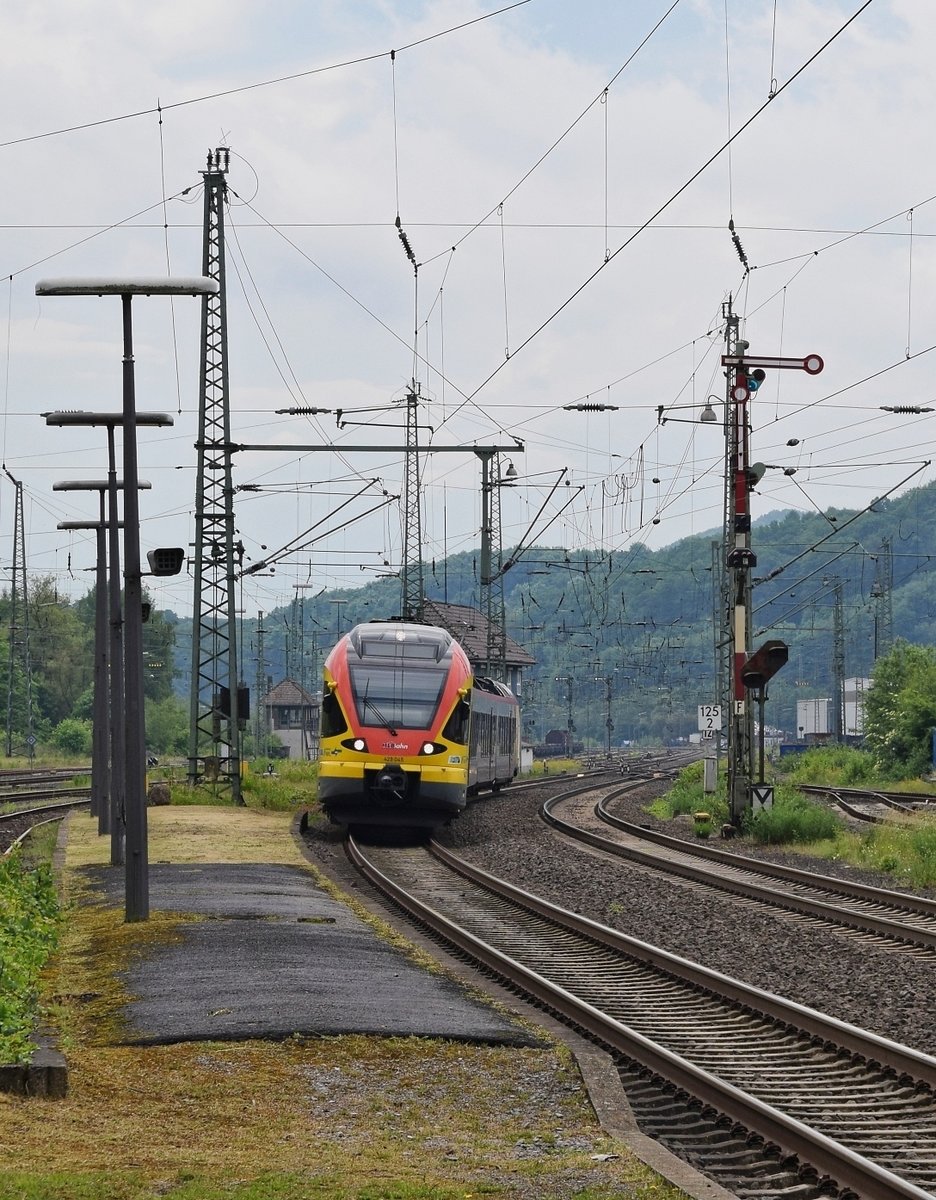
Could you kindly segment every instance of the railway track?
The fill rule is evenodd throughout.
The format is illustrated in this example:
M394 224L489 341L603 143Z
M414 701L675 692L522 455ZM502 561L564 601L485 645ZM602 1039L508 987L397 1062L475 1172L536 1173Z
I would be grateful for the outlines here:
M936 960L936 901L912 894L887 890L762 861L718 849L707 843L685 841L623 820L612 812L615 799L625 795L633 784L607 791L596 799L597 788L576 789L555 796L542 805L542 814L549 824L566 835L612 854L676 876L697 886L712 888L784 911L885 948Z
M816 785L800 785L799 790L807 795L830 798L835 806L854 821L885 824L895 820L895 814L910 816L921 806L925 806L933 801L933 797L925 793L892 793L872 789L831 787Z
M5 792L22 788L50 788L75 778L90 777L91 770L89 766L85 768L68 767L64 768L23 769L0 769L0 791Z
M17 812L38 804L60 801L67 802L90 797L91 787L87 786L39 788L26 792L6 793L0 791L0 812Z
M13 811L0 813L0 856L7 854L33 832L38 826L61 820L76 808L83 808L90 805L90 789L84 789L86 799L76 796L69 799L43 803L26 808L18 808Z
M936 1182L936 1060L694 964L554 906L474 868L433 842L430 847L364 847L351 839L347 853L366 878L433 935L615 1052L632 1105L647 1132L739 1194L788 1195L807 1200L833 1194L888 1200L932 1197Z

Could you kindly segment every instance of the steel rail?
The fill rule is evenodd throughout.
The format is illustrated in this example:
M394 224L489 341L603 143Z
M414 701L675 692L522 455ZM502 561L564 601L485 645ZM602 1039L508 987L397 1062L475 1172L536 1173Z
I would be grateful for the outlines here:
M639 863L645 866L773 907L797 913L901 943L936 951L936 926L927 929L866 910L849 908L825 899L782 892L754 878L746 880L723 874L717 875L691 863L663 857L652 851L622 844L564 820L553 811L561 799L557 797L544 802L540 810L545 821L565 835L604 851ZM604 821L632 837L658 845L667 853L702 858L742 871L810 888L837 891L836 880L786 868L775 873L757 860L715 851L704 853L685 841L647 830L622 820L607 812L604 806L619 794L612 792L595 806L596 814ZM936 923L936 903L924 900L920 906L902 903L903 895L870 888L860 891L860 885L851 885L852 899L903 909Z
M936 900L921 896L889 890L762 860L719 849L703 842L692 842L628 822L608 811L606 806L625 793L623 789L610 793L596 805L603 820L646 841L676 849L688 854L744 869L748 869L790 882L826 886L857 899L885 903L899 900L902 907L910 908L921 915L936 917ZM555 797L546 802L552 804L560 798Z
M14 792L10 793L0 792L0 806L10 804L15 805L29 804L38 801L72 797L90 796L91 786L77 786L68 788L39 788L35 790Z
M401 908L471 958L523 990L629 1060L637 1062L763 1138L803 1164L827 1174L841 1188L850 1188L874 1200L932 1200L931 1194L813 1128L695 1064L612 1017L489 944L413 895L369 861L354 839L348 839L348 855L361 872ZM436 858L465 879L578 936L659 969L706 992L753 1011L829 1045L843 1047L871 1064L884 1064L903 1078L936 1085L936 1059L754 988L571 913L468 864L433 841L431 851Z
M38 829L46 825L53 824L65 818L62 816L50 817L32 824L15 838L0 854L0 858L4 858L8 857L20 846Z
M806 794L833 794L845 797L869 797L900 812L911 813L915 811L912 802L921 803L925 806L931 803L936 803L936 795L928 793L892 792L876 788L846 787L801 784L796 789Z
M0 832L9 827L15 828L25 820L27 824L23 832L18 834L4 850L0 853L0 857L4 857L39 825L62 820L72 810L89 806L90 798L83 800L74 799L56 804L46 804L33 808L20 809L0 814ZM42 817L45 819L29 821L30 817ZM54 814L45 817L44 814Z

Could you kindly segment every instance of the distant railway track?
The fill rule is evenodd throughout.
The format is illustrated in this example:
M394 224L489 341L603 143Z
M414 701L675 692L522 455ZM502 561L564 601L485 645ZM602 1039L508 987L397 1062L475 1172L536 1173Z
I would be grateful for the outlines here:
M50 788L75 778L90 777L91 771L90 766L84 767L21 769L0 769L0 791L5 791L31 787Z
M4 793L0 790L0 811L21 811L26 807L44 803L49 803L59 800L67 802L75 799L79 800L90 796L91 789L89 785L83 786L52 788L39 788L25 792Z
M21 808L0 814L0 855L5 855L16 845L20 843L38 827L51 822L61 820L76 808L82 808L90 805L90 789L84 789L87 798L73 797L67 800L59 800Z
M596 788L576 789L553 797L542 805L543 817L558 831L603 851L676 876L696 886L715 889L816 922L884 948L936 959L936 901L908 893L891 891L747 857L720 849L706 842L681 839L622 820L612 812L615 799L626 794L632 784L596 796Z
M808 795L830 798L840 810L853 820L885 824L894 820L895 814L910 815L921 807L934 802L935 798L924 793L912 793L890 792L872 789L835 787L816 785L801 785L798 790Z
M636 1114L679 1152L690 1152L714 1178L731 1178L761 1195L788 1193L801 1198L850 1194L882 1200L928 1197L936 1183L936 1059L723 976L552 905L474 867L439 846L408 848L364 847L350 839L348 855L370 882L437 938L609 1048L618 1057Z

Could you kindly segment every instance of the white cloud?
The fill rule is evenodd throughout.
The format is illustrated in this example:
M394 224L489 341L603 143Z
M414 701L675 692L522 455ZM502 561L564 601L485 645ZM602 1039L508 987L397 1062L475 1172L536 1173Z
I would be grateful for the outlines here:
M208 148L231 145L228 281L233 439L298 444L318 438L400 445L402 428L337 429L332 416L288 419L273 412L300 403L352 411L397 398L415 373L436 438L466 444L523 439L517 469L537 476L537 488L505 502L505 542L540 506L548 473L567 467L584 489L575 509L552 528L620 547L635 535L657 546L721 521L720 431L657 423L658 405L697 405L722 392L720 314L730 292L756 352L824 355L822 376L773 372L754 404L754 456L810 467L795 478L820 506L863 503L910 473L903 460L930 455L934 438L924 418L910 426L879 411L882 404L926 403L932 396L928 330L934 327L932 178L924 135L936 12L922 0L881 0L853 23L644 231L602 268L605 252L619 249L717 150L728 132L723 4L682 3L610 88L524 182L525 174L596 97L668 5L543 0L398 53L393 71L386 52L484 13L481 3L164 4L153 10L110 0L78 6L60 2L10 11L0 52L0 103L19 120L7 138L36 138L2 148L6 184L0 206L0 275L7 277L3 451L6 464L38 497L29 528L38 567L54 558L56 512L45 513L53 479L101 470L104 436L47 431L37 413L51 407L113 408L120 400L120 324L116 301L36 300L35 280L50 275L198 272L201 259L201 176ZM146 539L180 545L192 537L199 342L197 302L153 300L134 309L139 406L175 413L175 429L141 442L141 470L155 485L143 501ZM770 0L729 7L732 132L765 102L773 74L780 85L846 21L857 5L800 0L775 12ZM447 454L425 459L426 534L434 554L477 542L477 457ZM295 495L244 499L237 518L254 558L271 527L288 533L317 501ZM309 469L326 480L346 471L328 455L237 456L237 482L296 482ZM347 537L365 553L400 552L399 518L382 515ZM608 498L643 459L642 530ZM355 457L354 468L400 491L400 458L386 452ZM420 263L417 317L412 272L393 227L398 197L402 224ZM804 503L803 493L778 474L758 504ZM9 561L13 511L0 483L0 561ZM267 86L247 86L382 52L384 57ZM613 414L564 413L562 406L586 398L619 406ZM726 225L732 214L753 272L745 279ZM43 139L41 133L140 112L146 115ZM848 456L885 465L871 469L823 468ZM359 579L360 571L329 568L324 582ZM255 587L290 590L287 573ZM430 369L412 357L413 326ZM846 234L895 218L860 238Z

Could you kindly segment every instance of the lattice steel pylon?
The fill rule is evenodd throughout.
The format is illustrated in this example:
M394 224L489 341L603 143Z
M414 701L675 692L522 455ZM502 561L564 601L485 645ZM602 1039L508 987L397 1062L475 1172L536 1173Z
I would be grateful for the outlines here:
M224 236L224 213L230 152L224 147L208 153L207 168L204 172L203 275L218 281L219 291L203 298L195 521L192 662L188 780L193 784L204 775L221 786L230 787L234 803L241 803L240 709L245 696L238 679L235 591L235 556L233 499L228 372Z
M874 638L873 655L875 662L878 657L888 654L893 645L893 614L892 603L893 581L893 559L890 539L886 537L882 539L881 549L876 556L876 569L871 591L871 595L874 606Z
M15 505L12 574L10 602L6 745L6 756L12 756L18 708L20 719L25 725L25 743L31 757L34 744L31 663L30 658L28 589L25 550L23 502L23 484L5 471L15 488Z
M418 446L418 416L419 388L414 379L406 398L405 450L403 509L402 603L402 617L409 621L422 621L424 613L424 587L422 549L420 481Z
M498 453L479 453L482 465L482 515L480 572L481 610L486 620L486 649L485 675L506 683L506 620L500 505L500 461Z

